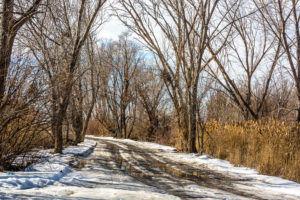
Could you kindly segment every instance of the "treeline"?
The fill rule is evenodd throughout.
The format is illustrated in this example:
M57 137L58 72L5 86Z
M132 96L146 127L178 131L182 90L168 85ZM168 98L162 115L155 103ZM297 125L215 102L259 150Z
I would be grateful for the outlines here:
M113 7L114 13L135 36L153 56L153 63L166 90L168 105L172 107L164 115L172 119L169 123L171 128L175 127L177 147L186 152L203 151L206 122L212 119L218 120L224 124L235 121L240 122L246 120L266 120L270 118L292 122L299 121L300 114L299 105L300 64L299 6L297 1L267 1L259 0L245 1L241 0L223 1L173 1L169 0L159 1L152 0L146 1L139 1L125 0ZM201 145L196 146L198 137Z
M220 140L212 139L220 129L212 129L210 122L216 120L222 126L236 126L250 120L267 122L271 119L285 121L291 129L293 135L300 120L300 4L295 0L276 0L272 1L260 0L231 0L227 1L211 0L196 1L192 0L125 0L119 1L93 0L5 0L1 2L0 102L0 164L2 169L10 169L17 156L40 146L54 147L56 153L62 153L64 143L80 143L87 132L91 134L108 134L121 138L133 138L173 145L185 152L211 153L222 144L211 142ZM128 32L122 33L117 41L109 40L101 40L101 27L103 23L110 23L110 16L117 18L128 28ZM299 143L299 134L296 130L297 135L292 142Z
M91 115L97 82L92 80L100 73L92 66L94 61L91 55L93 50L91 46L96 31L105 19L103 12L106 0L89 1L57 0L50 1L40 0L1 0L0 71L0 162L1 169L9 169L13 167L16 158L24 155L34 147L47 146L54 146L56 153L62 153L64 141L63 135L64 123L72 123L75 134L74 143L81 142Z

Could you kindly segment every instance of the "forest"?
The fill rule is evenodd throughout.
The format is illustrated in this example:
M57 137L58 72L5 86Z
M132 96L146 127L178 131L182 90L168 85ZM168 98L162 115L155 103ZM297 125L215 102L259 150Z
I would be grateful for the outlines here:
M54 148L55 153L62 153L63 149L69 145L75 145L83 141L86 135L107 136L159 143L174 146L179 152L205 154L227 160L236 165L254 168L264 174L279 176L300 183L300 2L295 0L82 0L1 0L0 25L0 171L22 169L31 163L26 162L16 165L16 159L38 149ZM124 32L120 32L117 40L101 37L102 27L117 19L128 29Z

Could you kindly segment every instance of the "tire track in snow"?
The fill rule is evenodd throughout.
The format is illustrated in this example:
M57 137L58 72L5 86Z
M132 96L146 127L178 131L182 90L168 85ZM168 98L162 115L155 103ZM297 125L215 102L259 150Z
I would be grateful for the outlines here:
M157 151L153 151L146 149L142 149L133 145L123 142L101 139L100 142L107 144L107 146L112 152L116 162L120 169L123 167L125 172L148 185L156 187L184 199L206 198L225 199L223 198L238 199L264 199L252 194L237 190L232 186L232 182L237 181L243 181L238 179L233 179L214 172L207 169L199 169L180 163L174 162L161 156L156 155Z

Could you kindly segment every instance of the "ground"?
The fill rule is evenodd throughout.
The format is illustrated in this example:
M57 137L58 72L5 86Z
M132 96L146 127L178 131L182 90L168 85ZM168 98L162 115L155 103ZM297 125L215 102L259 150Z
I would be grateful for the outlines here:
M260 175L254 169L235 167L226 161L211 158L207 155L199 156L195 154L187 154L177 153L174 148L146 142L138 142L130 140L122 140L110 138L101 138L88 136L85 142L76 147L67 147L62 155L54 154L50 151L41 151L41 162L27 169L26 172L0 173L0 199L117 199L127 200L136 199L260 199L300 199L300 184L276 177Z

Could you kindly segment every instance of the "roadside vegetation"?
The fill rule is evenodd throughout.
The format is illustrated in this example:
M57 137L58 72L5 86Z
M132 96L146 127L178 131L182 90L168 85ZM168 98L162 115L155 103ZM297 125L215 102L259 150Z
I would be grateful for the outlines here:
M260 173L269 175L278 176L298 182L300 182L300 152L299 127L291 124L286 124L285 122L276 120L269 120L267 121L246 121L239 123L234 122L229 124L224 125L216 121L211 121L207 123L207 133L205 139L205 143L204 152L214 157L227 160L238 166L245 166L257 169Z

